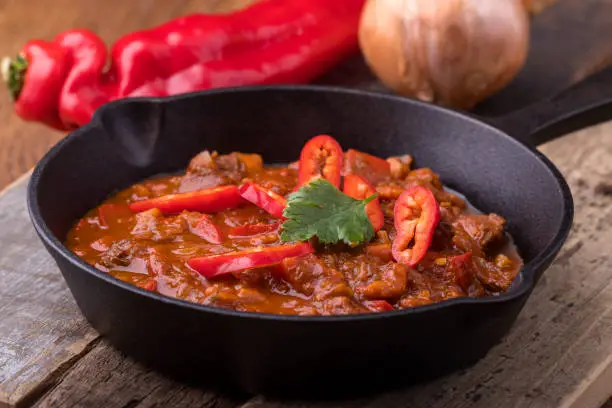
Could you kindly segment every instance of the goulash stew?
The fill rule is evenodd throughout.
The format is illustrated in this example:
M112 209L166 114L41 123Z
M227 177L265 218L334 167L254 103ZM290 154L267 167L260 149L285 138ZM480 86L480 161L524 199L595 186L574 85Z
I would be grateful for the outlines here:
M411 156L381 158L352 149L344 151L334 138L320 134L306 143L297 162L284 166L265 166L260 155L234 152L229 154L203 151L191 160L184 174L154 178L137 184L114 195L80 219L69 233L66 244L77 255L98 269L128 283L149 291L202 304L241 311L306 315L332 315L379 312L416 307L454 298L495 296L507 290L523 264L504 228L505 220L500 215L477 213L460 197L444 188L438 176L428 168L411 169Z

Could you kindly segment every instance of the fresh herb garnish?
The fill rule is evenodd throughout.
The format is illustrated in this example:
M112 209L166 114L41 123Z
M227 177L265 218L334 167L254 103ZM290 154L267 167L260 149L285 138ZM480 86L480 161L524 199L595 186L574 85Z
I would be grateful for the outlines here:
M317 179L302 187L296 192L289 196L283 215L287 219L282 226L281 240L286 242L291 241L304 241L316 236L321 243L328 244L343 242L352 246L371 240L374 235L373 227L365 211L366 204L376 198L375 194L363 200L357 200L343 193L325 179Z

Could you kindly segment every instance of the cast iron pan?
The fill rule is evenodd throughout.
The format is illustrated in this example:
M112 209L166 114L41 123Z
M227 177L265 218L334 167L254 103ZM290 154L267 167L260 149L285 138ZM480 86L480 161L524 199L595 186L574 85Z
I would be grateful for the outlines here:
M362 391L428 379L475 363L507 333L544 270L548 267L566 239L572 223L573 205L569 188L557 169L530 145L612 117L612 68L554 98L489 124L463 114L403 98L360 91L312 86L275 86L217 90L161 99L136 99L114 102L99 109L91 123L65 137L40 161L31 178L28 194L29 211L35 228L58 265L80 309L89 322L118 349L165 372L189 380L232 387L255 393L295 395ZM141 290L98 271L69 252L62 243L73 222L113 192L155 174L176 171L185 167L191 157L202 150L257 152L272 164L296 160L305 141L320 132L334 135L345 149L351 147L384 157L405 153L414 154L418 167L427 166L438 172L446 185L465 194L478 209L503 215L526 263L510 290L501 296L483 299L457 299L413 309L380 314L322 317L296 317L236 312L198 305Z

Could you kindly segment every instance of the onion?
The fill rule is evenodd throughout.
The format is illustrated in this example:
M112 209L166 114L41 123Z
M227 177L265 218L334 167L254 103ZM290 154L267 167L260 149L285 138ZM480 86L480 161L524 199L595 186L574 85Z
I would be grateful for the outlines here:
M470 109L478 103L506 86L516 75L524 64L527 55L529 42L529 23L528 14L522 0L368 0L363 11L359 32L360 45L368 65L385 85L403 95L458 108Z

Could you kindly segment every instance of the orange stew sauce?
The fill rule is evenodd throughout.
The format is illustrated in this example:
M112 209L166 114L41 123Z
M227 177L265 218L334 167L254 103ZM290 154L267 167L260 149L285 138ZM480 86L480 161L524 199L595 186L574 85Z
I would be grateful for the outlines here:
M437 175L428 168L412 169L410 155L381 159L355 150L339 151L320 145L318 150L302 152L301 160L286 167L267 167L259 155L238 153L222 155L205 151L193 158L184 174L152 178L119 192L88 213L74 225L67 238L68 248L91 265L121 280L147 290L197 303L235 310L278 314L331 315L378 312L416 307L454 298L494 296L507 290L522 266L522 261L504 230L505 219L495 214L482 214L471 211L463 199L445 189ZM323 176L341 188L351 174L362 176L378 194L379 221L366 210L377 230L371 241L357 245L337 244L323 245L314 238L307 242L281 243L282 207L277 207L301 184ZM228 208L205 206L206 212L191 207L174 211L163 206L148 208L149 199L175 194L226 194L225 203L236 199L234 185L245 191L247 184L272 193L275 199L267 210L240 198ZM433 210L414 208L398 213L398 199L405 191L416 188L433 202ZM409 228L419 222L430 222L430 236L425 238L419 226L412 236ZM245 259L259 259L266 255L265 266L249 264ZM204 259L205 273L194 268L196 258ZM438 219L426 219L424 211L434 211ZM394 219L394 210L403 218L404 225ZM229 261L217 255L229 254ZM241 258L231 258L237 254L248 254ZM418 202L408 197L407 204Z

